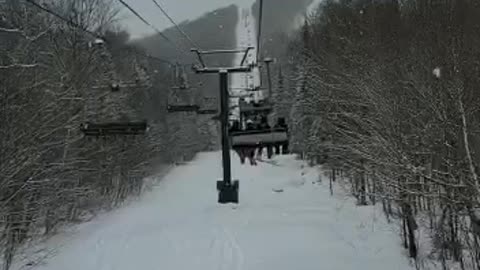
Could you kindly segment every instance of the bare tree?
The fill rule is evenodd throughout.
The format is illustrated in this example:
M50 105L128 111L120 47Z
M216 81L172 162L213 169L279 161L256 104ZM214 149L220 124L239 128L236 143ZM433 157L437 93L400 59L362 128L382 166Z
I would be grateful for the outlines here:
M479 23L472 19L480 12L478 4L474 1L439 2L419 0L403 1L358 1L324 1L314 17L310 17L292 47L302 49L291 50L287 55L298 55L293 63L282 66L282 78L289 78L289 92L296 91L296 97L291 116L293 140L298 152L314 162L320 162L335 175L340 171L347 179L360 205L381 202L387 218L400 220L405 248L420 267L427 262L427 258L420 258L417 243L420 234L429 234L434 240L432 253L436 254L446 269L451 258L463 269L478 269L479 248L478 243L478 153L478 95L474 89L478 83L476 55L479 38L475 30ZM287 103L287 94L281 94L277 99Z

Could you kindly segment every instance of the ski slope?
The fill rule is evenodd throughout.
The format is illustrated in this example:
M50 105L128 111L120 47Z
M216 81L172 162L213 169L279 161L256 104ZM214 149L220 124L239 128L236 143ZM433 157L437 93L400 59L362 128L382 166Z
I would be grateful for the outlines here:
M221 175L221 152L199 154L193 162L173 169L155 188L141 199L123 208L107 214L79 227L62 245L52 240L49 247L57 246L57 253L35 269L50 270L150 270L155 269L184 270L320 270L345 270L354 269L383 270L412 269L402 252L399 238L390 225L386 224L381 214L370 207L356 207L352 201L342 196L330 197L327 181L317 183L318 173L316 168L303 168L302 163L289 156L276 157L273 163L260 162L258 167L241 166L237 157L232 153L232 175L240 181L240 205L221 205L216 202L215 182Z

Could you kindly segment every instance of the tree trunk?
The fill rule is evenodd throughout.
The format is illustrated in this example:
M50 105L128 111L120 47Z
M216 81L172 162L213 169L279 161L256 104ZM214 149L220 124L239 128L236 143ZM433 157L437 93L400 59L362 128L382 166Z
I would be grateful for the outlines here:
M371 179L371 192L370 199L373 205L376 205L376 197L377 193L376 180L375 182L376 178L376 177L369 178Z
M329 186L331 196L333 196L333 182L335 182L335 171L336 170L332 169L332 176L330 177Z
M360 183L359 198L359 205L365 206L366 204L367 206L366 186L367 186L365 177L365 173L362 167L359 178Z
M462 120L462 125L463 141L466 155L468 162L470 172L474 182L473 186L475 190L475 192L474 196L477 197L480 193L480 188L478 180L478 175L477 175L470 148L470 145L468 135L468 129L466 115L464 107L463 102L461 99L461 96L459 96L459 108ZM468 182L465 183L468 187Z

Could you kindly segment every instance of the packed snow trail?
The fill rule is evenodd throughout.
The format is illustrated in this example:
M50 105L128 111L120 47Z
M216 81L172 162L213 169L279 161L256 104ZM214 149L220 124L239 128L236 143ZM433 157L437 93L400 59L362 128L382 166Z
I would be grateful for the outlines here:
M319 184L316 169L304 167L291 156L276 157L273 164L261 163L256 167L240 165L237 157L233 155L232 171L234 178L240 180L240 205L218 205L215 182L221 175L221 152L201 154L191 163L174 169L150 192L141 199L122 209L107 214L83 226L59 249L57 254L37 269L52 270L111 270L154 269L191 270L311 270L360 269L379 270L410 269L407 258L402 255L399 239L379 213L375 213L371 207L357 207L348 199L341 199L329 196L328 183Z

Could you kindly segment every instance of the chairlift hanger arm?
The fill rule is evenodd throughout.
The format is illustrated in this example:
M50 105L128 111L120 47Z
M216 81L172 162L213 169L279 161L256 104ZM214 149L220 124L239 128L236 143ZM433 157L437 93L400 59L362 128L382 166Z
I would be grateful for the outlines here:
M245 52L240 65L243 66L246 59L250 50L254 49L254 47L248 47Z
M191 49L192 52L195 52L201 65L202 65L202 68L206 68L206 66L201 55L201 52L197 49ZM195 70L195 67L194 68Z

